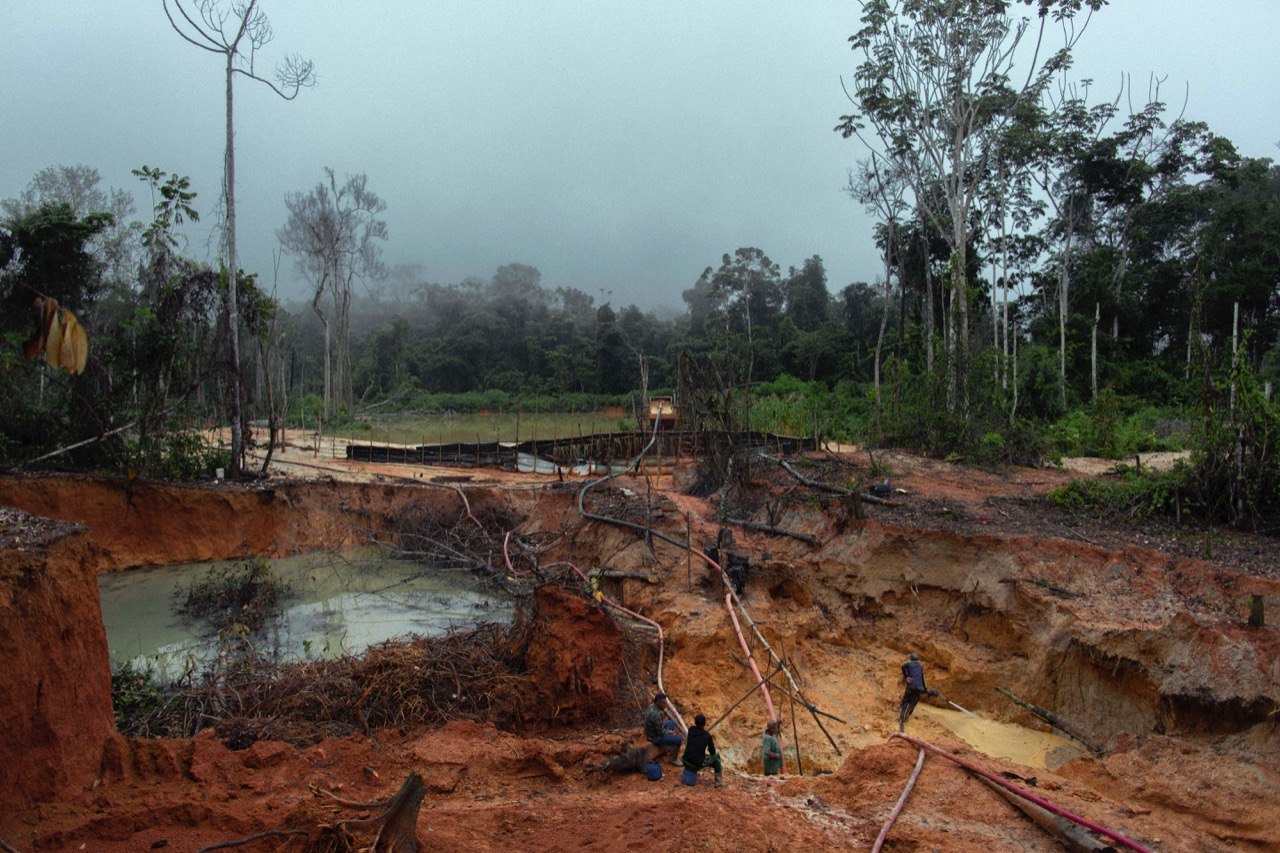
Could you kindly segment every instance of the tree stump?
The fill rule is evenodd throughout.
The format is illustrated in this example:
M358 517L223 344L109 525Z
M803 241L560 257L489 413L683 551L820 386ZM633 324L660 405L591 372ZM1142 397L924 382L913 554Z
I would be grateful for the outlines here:
M1250 613L1248 621L1248 627L1260 629L1265 627L1265 616L1264 597L1259 594L1251 595L1250 604Z

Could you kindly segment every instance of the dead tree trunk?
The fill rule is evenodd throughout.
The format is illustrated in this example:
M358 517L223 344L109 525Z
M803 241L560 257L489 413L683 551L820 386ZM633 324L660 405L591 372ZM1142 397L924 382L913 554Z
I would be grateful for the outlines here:
M344 820L323 828L319 837L309 842L305 850L309 853L338 850L342 851L371 850L375 853L419 853L420 849L416 836L416 827L421 806L426 790L424 781L418 771L412 771L394 796L383 802L361 803L344 800L318 788L311 789L344 806L365 809L382 809L381 813L371 818ZM378 832L371 848L356 844L350 830L378 827Z

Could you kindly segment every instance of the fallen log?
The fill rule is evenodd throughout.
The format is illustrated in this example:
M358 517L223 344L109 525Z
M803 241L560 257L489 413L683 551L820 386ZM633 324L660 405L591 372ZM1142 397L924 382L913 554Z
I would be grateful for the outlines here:
M1004 688L998 686L994 689L1018 705L1030 711L1052 727L1078 742L1095 754L1099 755L1104 751L1081 733L1072 724L1050 711L1020 698Z
M878 505L889 506L896 506L897 504L864 491L860 493L843 487L831 485L803 476L784 460L774 459L778 464L801 483L815 489L845 496L855 496L861 501Z
M1053 804L1033 793L1009 782L975 764L912 735L894 731L890 736L905 740L919 747L951 760L965 769L994 783L1018 796L1128 848L1143 853L1154 853L1150 849L1126 836Z
M732 524L750 529L772 534L791 537L815 546L821 544L819 540L812 535L770 525L742 519L730 518L726 520Z
M602 772L624 773L631 772L644 772L646 764L650 761L649 753L650 749L646 747L635 747L604 761L592 769Z
M588 576L594 576L609 579L629 579L640 580L650 584L656 584L661 581L657 576L651 573L613 569L593 569L588 572Z
M1006 799L1009 803L1022 812L1033 822L1061 843L1071 853L1101 853L1105 851L1116 851L1113 846L1105 844L1071 822L1000 787L984 777L974 774L976 778Z

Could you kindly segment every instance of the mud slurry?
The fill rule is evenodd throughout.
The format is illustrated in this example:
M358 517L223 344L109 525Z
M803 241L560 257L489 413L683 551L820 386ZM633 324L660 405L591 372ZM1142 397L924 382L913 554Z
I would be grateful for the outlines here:
M229 751L211 730L186 741L127 741L111 734L110 711L91 695L69 706L73 721L44 706L40 725L54 732L76 723L93 737L7 741L4 763L53 770L57 782L33 797L6 788L0 836L19 849L137 850L163 838L175 849L191 849L269 829L333 821L338 813L309 784L359 802L386 796L412 768L423 773L429 789L418 824L418 842L430 849L618 849L803 850L871 843L912 769L916 749L889 736L896 728L900 662L913 650L924 660L930 685L983 718L976 721L944 705L921 703L906 730L1036 788L1051 801L1161 850L1260 849L1280 845L1280 735L1274 710L1280 697L1280 646L1275 629L1248 630L1241 602L1260 593L1274 611L1280 592L1276 582L1157 552L1051 539L897 525L891 508L858 523L818 500L787 504L775 524L817 537L821 545L737 530L737 544L756 566L743 601L766 639L790 658L805 699L794 706L779 690L771 695L784 725L785 777L758 777L765 705L753 696L713 732L730 761L729 788L683 787L672 773L652 784L639 774L603 778L590 768L640 740L638 708L617 704L653 689L653 637L628 629L648 651L638 652L576 604L541 625L536 654L538 724L518 733L472 723L325 740L306 748L268 742ZM353 544L353 527L376 527L404 507L425 501L458 512L458 497L449 490L346 483L273 483L270 493L149 487L127 499L118 483L64 478L5 481L6 501L32 512L84 523L89 531L43 546L39 555L12 547L0 554L6 607L48 623L0 629L7 647L34 644L44 651L22 658L30 669L105 666L105 648L71 642L79 658L58 660L61 625L95 619L94 572L143 563L291 552ZM713 720L755 682L727 616L719 581L676 548L577 517L573 489L529 491L509 481L467 495L520 521L517 532L538 541L543 564L561 560L643 576L602 580L602 591L665 626L664 685L687 719L700 710ZM958 766L932 756L890 839L896 850L1058 849L1055 843ZM696 544L710 544L717 530L715 507L669 490L655 524L683 540L687 521ZM996 693L997 685L1065 717L1104 752L1095 757ZM46 574L53 598L37 607L20 578ZM834 747L805 708L806 702L843 720L822 719ZM10 673L4 685L20 685L29 673ZM796 741L806 776L796 776ZM646 484L621 482L636 495Z
M1079 743L1052 731L1041 731L1017 724L967 715L955 710L925 706L917 709L917 713L947 729L977 751L993 757L1003 758L1030 768L1046 770L1055 770L1067 762L1090 753Z

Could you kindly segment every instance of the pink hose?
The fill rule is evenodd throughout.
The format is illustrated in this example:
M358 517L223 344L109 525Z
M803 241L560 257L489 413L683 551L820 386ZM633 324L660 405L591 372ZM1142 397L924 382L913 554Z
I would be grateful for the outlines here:
M897 802L883 825L870 853L879 853L891 829L902 810L920 774L925 758L925 749L920 749L918 758L913 771Z
M519 577L528 576L529 572L524 572L516 569L510 557L508 545L511 535L511 531L507 531L504 537L503 548L503 554L508 570L513 577Z
M769 719L773 720L777 718L768 688L747 642L733 607L732 596L730 592L730 582L727 575L722 567L708 555L688 543L684 546L689 552L702 560L719 573L726 588L725 605L730 617L734 629L751 670L755 676L760 688L766 707Z
M758 682L764 682L743 634L732 606L732 587L729 579L723 568L704 553L693 547L691 542L681 542L649 527L636 524L622 519L612 518L586 511L584 502L587 491L593 487L613 478L617 474L611 473L604 478L586 483L578 492L577 501L578 512L582 517L635 529L679 547L684 548L704 561L718 572L726 588L726 606L729 611L733 624L751 668ZM639 453L632 465L638 466L642 458L657 441L658 431L656 426L649 442ZM775 716L770 695L766 686L761 683L761 689L771 720ZM795 690L799 693L799 688L784 665L783 669ZM757 635L768 649L768 644L757 629ZM585 578L581 571L574 567L577 572ZM658 410L659 416L662 410L660 405ZM659 680L662 671L659 667ZM618 607L618 605L611 603L611 606ZM660 646L660 663L661 661L661 644ZM779 663L785 663L779 658Z
M777 718L770 694L751 651L732 605L732 597L726 592L725 605L742 648L757 682L762 682L760 687L770 720ZM659 631L658 688L665 693L662 681L662 670L664 647L663 631L658 623L620 605L602 594L601 602L612 608L653 626ZM697 549L689 546L689 550L719 572L727 583L727 578L719 564ZM563 565L573 569L590 587L590 579L575 565L566 561L551 566ZM667 703L681 730L687 732L687 727L672 703ZM508 533L504 543L504 556L511 571L516 572L508 555L507 546Z
M918 738L904 733L894 732L891 736L903 739L917 746L949 759L970 771L1053 813L1065 818L1114 841L1119 844L1141 853L1153 853L1150 849L1116 832L1050 803L1027 790L1011 783L1001 777L949 752Z
M777 718L768 688L741 629L740 624L733 607L731 595L726 590L725 603L734 628L751 669L760 685L760 689L767 709L769 721Z

